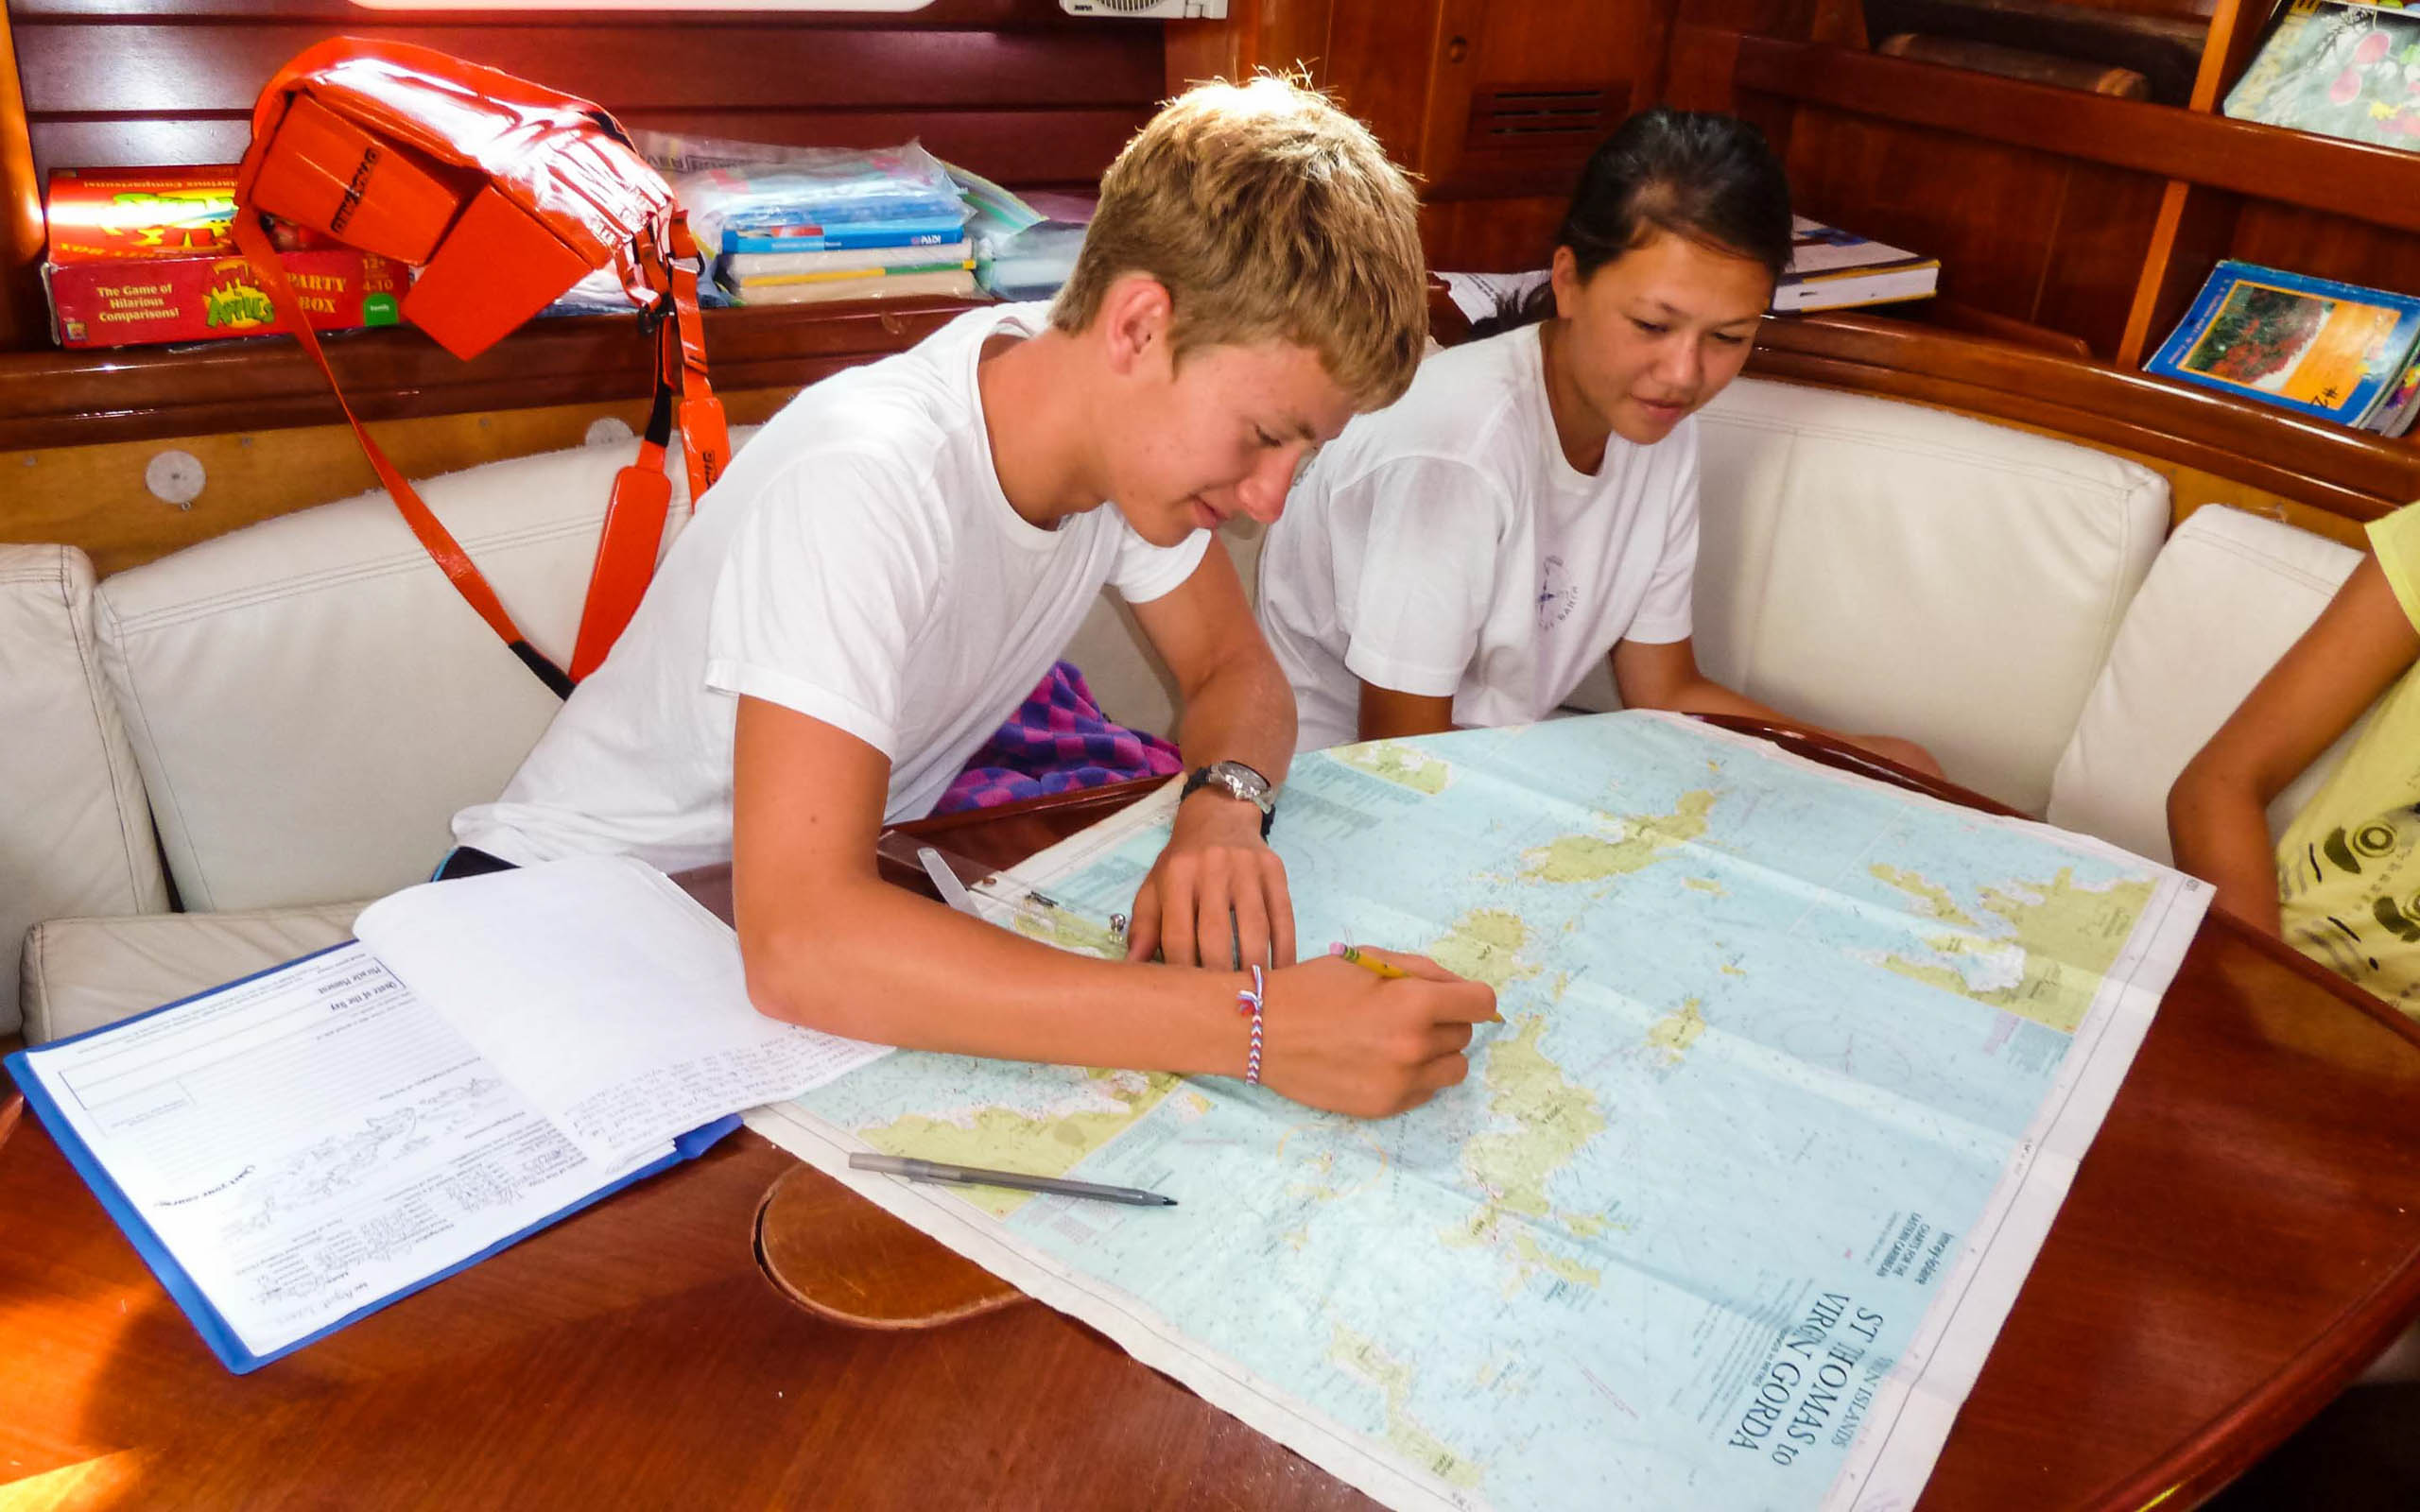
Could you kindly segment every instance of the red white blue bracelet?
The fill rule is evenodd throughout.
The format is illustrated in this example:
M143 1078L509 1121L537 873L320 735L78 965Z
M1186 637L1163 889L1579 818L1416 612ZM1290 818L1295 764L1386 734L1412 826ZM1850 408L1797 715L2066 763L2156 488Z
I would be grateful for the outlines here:
M1253 965L1249 968L1253 981L1252 988L1238 990L1237 1012L1250 1015L1249 1044L1244 1079L1247 1085L1259 1085L1263 1049L1264 982L1262 967Z

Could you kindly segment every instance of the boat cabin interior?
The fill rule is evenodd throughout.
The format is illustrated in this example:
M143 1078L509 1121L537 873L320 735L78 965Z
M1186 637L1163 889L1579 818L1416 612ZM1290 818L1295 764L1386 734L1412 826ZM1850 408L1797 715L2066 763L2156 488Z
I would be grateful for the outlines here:
M1905 730L1942 759L1935 795L2072 829L2166 863L2168 783L2355 569L2370 525L2420 495L2420 444L2148 370L2224 259L2420 297L2420 153L2235 117L2224 106L2274 28L2267 0L771 0L752 8L460 0L7 0L0 11L0 1051L62 1039L346 937L362 902L419 881L447 850L446 816L493 797L561 706L507 657L402 534L325 375L289 336L62 346L45 289L44 187L60 170L236 163L268 78L307 46L342 36L417 43L597 102L626 128L791 146L922 146L1017 193L1085 194L1161 103L1198 80L1296 70L1364 123L1416 184L1435 351L1468 339L1471 314L1435 276L1544 269L1580 167L1625 117L1654 105L1743 116L1780 155L1797 214L1939 261L1933 298L1765 317L1739 383L1706 409L1698 645L1710 672L1831 728ZM1366 1506L1363 1493L749 1134L253 1376L222 1371L19 1099L0 1091L0 1503L35 1505ZM2420 1387L2361 1381L2420 1310L2420 1032L2356 988L2212 916L1949 1438L1921 1504L1936 1508L2420 1505ZM323 338L344 402L489 570L548 656L567 653L607 490L655 394L659 346L632 314L537 318L466 360L406 325ZM704 357L738 443L820 379L915 347L977 301L917 296L705 309ZM1124 610L1104 600L1069 651L1112 719L1172 734L1177 687ZM1005 865L1108 811L1081 801L928 822L964 853ZM799 1276L848 1264L890 1288L852 1315ZM1249 586L1262 529L1225 533ZM1649 1505L1598 1486L1571 1505ZM1614 707L1601 673L1574 702Z

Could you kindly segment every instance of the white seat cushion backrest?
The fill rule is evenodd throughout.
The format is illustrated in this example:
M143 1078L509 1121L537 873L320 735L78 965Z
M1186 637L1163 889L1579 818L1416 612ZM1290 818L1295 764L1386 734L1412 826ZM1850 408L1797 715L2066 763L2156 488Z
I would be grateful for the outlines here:
M1849 733L1882 732L1912 739L1932 750L1951 779L2031 814L2044 809L2052 774L2126 606L2149 568L2169 519L2168 485L2152 471L2083 446L1871 396L1742 379L1702 411L1702 534L1694 616L1699 661L1709 676L1790 715Z
M451 846L448 820L462 806L493 799L561 705L454 592L381 491L267 521L111 577L100 588L105 665L151 798L169 868L187 909L236 910L366 898L424 879ZM559 666L568 658L612 481L636 450L627 441L496 462L421 483L422 495L479 567L522 629ZM676 498L666 545L686 517L686 486L676 450L669 466Z
M2312 623L2360 560L2361 553L2308 532L2222 506L2199 508L2169 540L2132 605L2054 778L2048 818L2165 862L2171 858L2166 821L2166 797L2177 775L2277 660ZM2279 832L2337 764L2360 728L2359 723L2280 795L2269 811L2273 833Z
M167 899L142 785L123 725L104 684L97 647L92 563L80 550L61 545L0 545L0 1035L15 1034L20 1025L20 950L28 929L43 919L66 914L120 915L165 910Z
M1114 721L1173 740L1180 701L1175 682L1134 622L1131 610L1106 588L1063 655L1081 671L1102 711ZM1228 552L1242 581L1248 603L1257 606L1257 567L1267 529L1256 522L1239 519L1221 529L1217 539Z

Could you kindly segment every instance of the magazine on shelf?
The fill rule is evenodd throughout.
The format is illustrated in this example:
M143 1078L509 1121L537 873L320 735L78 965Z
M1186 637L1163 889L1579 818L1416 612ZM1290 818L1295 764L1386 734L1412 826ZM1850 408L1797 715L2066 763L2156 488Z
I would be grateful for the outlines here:
M2407 150L2420 149L2420 96L2411 86L2420 65L2420 16L2399 9L2326 0L2293 0L2279 9L2257 53L2224 102L2223 112L2232 117Z
M2420 342L2420 299L2231 260L2219 263L2180 325L2145 365L2149 372L2360 427L2378 414L2381 402L2396 395Z

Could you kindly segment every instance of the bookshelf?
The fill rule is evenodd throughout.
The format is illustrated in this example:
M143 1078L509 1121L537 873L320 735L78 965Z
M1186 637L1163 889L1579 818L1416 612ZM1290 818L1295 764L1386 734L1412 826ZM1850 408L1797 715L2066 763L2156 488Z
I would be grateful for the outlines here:
M2269 0L2216 0L2190 100L2181 107L2101 96L1866 52L1860 28L1841 24L1856 0L1818 0L1812 8L1736 0L1676 0L1669 70L1671 104L1736 110L1762 124L1785 152L1806 213L1943 257L1945 296L2001 317L2083 339L2095 356L2131 369L2169 333L2218 260L2235 257L2329 278L2420 294L2420 155L2228 118L2218 107L2256 51L2273 9Z

